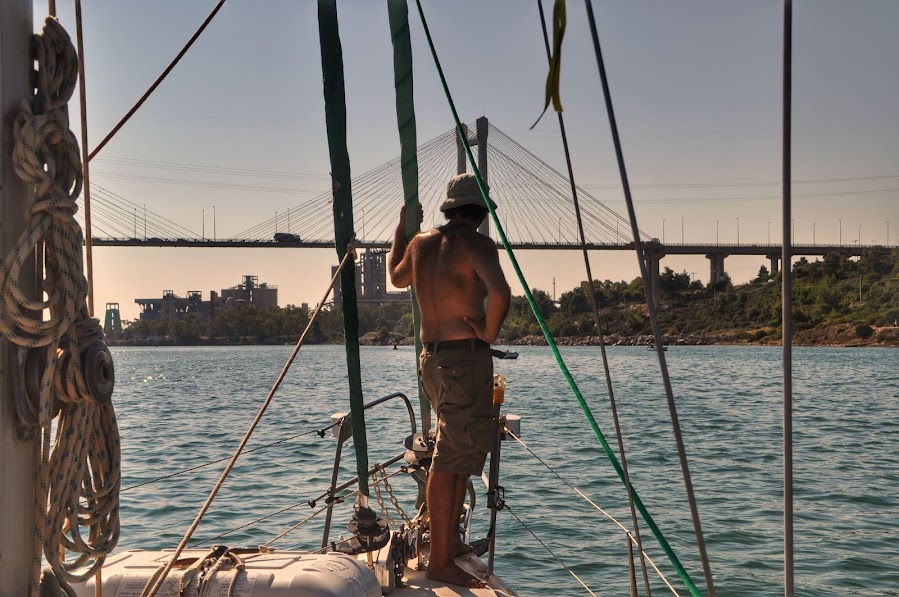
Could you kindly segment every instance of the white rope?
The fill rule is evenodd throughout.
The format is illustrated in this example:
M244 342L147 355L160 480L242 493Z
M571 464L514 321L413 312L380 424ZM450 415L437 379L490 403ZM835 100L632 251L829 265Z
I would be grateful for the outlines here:
M78 143L68 126L67 104L77 81L78 58L68 34L55 18L47 18L42 33L34 36L38 67L37 96L22 101L14 125L13 167L19 177L33 188L34 197L28 224L0 268L3 308L0 312L0 332L8 341L32 350L45 349L47 365L40 380L40 401L36 410L26 397L16 394L18 413L41 430L41 442L34 442L35 462L34 536L31 595L37 597L40 587L41 550L59 582L83 582L98 572L107 554L115 547L119 534L120 445L112 404L96 404L82 370L82 351L103 336L99 321L89 317L86 305L86 282L83 274L81 229L74 217L82 184ZM48 297L46 301L32 300L19 288L23 265L34 255L43 255L44 278L41 287ZM51 452L51 403L62 408ZM63 551L73 552L76 556L63 563ZM42 312L49 312L49 319L39 319ZM81 527L87 527L87 538L81 535ZM86 570L76 571L92 562Z

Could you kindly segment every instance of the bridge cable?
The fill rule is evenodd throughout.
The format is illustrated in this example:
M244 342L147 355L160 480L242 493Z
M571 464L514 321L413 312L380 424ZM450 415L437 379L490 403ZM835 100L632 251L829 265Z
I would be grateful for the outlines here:
M657 354L676 443L686 491L693 521L694 531L701 560L709 597L715 597L715 591L701 526L699 514L688 465L686 452L680 427L671 383L664 353L664 347L652 288L651 288L643 244L639 236L635 209L629 186L623 153L598 36L592 4L592 0L586 0L586 8L604 97L624 194L627 205L638 263L640 269L654 336ZM658 281L652 281L657 288Z
M324 294L322 299L317 305L297 343L251 424L196 517L160 574L149 588L149 592L145 592L146 597L153 597L159 590L181 554L233 468L255 429L263 416L293 363L307 336L328 298L338 278L346 265L356 253L351 244L347 249L340 263L337 267Z
M621 466L601 430L559 351L558 347L541 314L515 256L510 247L502 226L490 201L486 201L487 191L470 148L464 143L467 156L478 185L487 205L499 236L510 260L537 321L570 388L609 460L619 477L624 478ZM634 488L630 487L634 502L682 580L694 596L700 597L699 591L651 516ZM459 135L463 136L462 125L457 112L433 43L420 0L415 0L435 65ZM638 232L632 217L632 225L635 236Z
M646 564L643 552L638 519L631 492L631 485L620 421L617 410L603 329L603 322L599 313L596 294L584 232L580 208L564 121L562 112L558 110L557 114L566 162L568 170L575 213L587 277L587 287L600 343L600 347L612 418L614 423L623 473L623 479L627 494L637 548L640 555L642 573L647 596L652 596ZM548 60L552 63L542 0L537 1ZM561 38L554 48L561 49Z

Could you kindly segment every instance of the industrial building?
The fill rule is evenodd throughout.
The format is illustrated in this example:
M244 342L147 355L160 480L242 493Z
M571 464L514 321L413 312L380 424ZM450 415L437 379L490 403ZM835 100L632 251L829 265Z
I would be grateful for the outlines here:
M278 307L278 286L258 282L258 276L244 275L241 283L233 287L221 290L220 294L210 290L210 300L206 301L202 300L202 291L188 291L184 297L177 295L171 290L164 290L161 298L134 299L141 309L140 320L151 321L160 319L177 320L189 314L195 314L206 322L215 316L216 312L241 304L247 304L262 310Z
M389 253L388 249L369 249L362 254L361 258L355 262L355 282L357 299L361 302L371 302L378 303L408 300L410 295L408 290L393 292L387 291L387 258ZM342 303L342 292L339 282L334 286L334 303ZM337 266L332 266L331 272L332 278L337 270Z

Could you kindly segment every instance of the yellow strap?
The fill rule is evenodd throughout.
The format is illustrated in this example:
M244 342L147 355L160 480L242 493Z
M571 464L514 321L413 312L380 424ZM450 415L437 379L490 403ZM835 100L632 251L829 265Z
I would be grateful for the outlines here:
M553 12L553 50L546 82L545 101L544 108L537 120L530 129L534 128L545 113L551 101L555 112L563 112L559 91L561 64L561 48L567 21L565 0L556 0Z

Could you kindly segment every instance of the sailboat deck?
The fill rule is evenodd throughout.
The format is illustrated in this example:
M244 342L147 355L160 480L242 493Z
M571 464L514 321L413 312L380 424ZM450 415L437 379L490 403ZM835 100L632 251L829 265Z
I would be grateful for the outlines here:
M401 597L423 595L442 597L514 597L518 595L508 587L495 575L491 575L487 581L488 587L479 589L471 589L448 584L426 578L424 570L416 570L411 566L407 567L403 580L406 586L394 590L393 594ZM480 559L470 553L456 558L456 562L459 566L475 576L482 578L486 575L487 567Z

